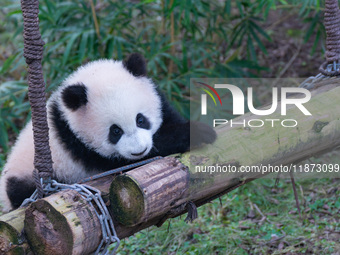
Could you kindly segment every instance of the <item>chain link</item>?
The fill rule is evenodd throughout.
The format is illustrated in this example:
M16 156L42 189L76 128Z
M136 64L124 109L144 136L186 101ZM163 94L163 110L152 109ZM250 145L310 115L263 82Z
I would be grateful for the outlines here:
M334 61L334 62L327 65L324 66L326 67L321 66L320 69L320 71L322 72L315 76L311 76L301 83L299 87L304 88L310 90L314 88L316 84L322 80L326 80L331 78L340 74L340 63L336 61Z

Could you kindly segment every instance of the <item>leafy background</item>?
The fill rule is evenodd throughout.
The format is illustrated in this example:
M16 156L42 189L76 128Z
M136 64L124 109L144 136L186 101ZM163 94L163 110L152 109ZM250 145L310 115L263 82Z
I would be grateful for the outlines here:
M296 77L306 77L317 74L318 68L323 61L325 33L322 22L323 0L258 0L225 0L153 0L135 1L93 0L83 1L40 0L40 26L43 39L46 43L43 63L44 73L48 93L54 90L62 80L78 66L89 61L101 58L122 59L132 52L141 52L148 61L149 75L183 116L189 118L189 79L193 77L263 77L267 78ZM340 237L339 214L340 206L338 180L322 179L298 180L298 188L303 211L303 220L297 216L290 181L281 181L276 188L273 180L257 180L221 198L221 204L217 201L199 208L199 219L189 225L181 219L172 220L169 230L167 224L159 229L153 228L139 233L123 242L119 252L123 254L137 253L198 254L264 254L268 253L281 254L311 253L330 254L340 250L338 241ZM26 67L23 57L22 18L18 0L2 0L0 15L0 170L17 134L30 117L30 111L27 99ZM314 162L339 163L339 151L334 151L322 157L310 159ZM266 88L259 88L258 104L265 102L268 96ZM261 213L267 216L263 221Z

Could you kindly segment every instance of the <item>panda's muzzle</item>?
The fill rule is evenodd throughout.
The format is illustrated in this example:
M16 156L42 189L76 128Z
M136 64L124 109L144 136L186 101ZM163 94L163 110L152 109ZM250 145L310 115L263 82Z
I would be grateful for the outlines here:
M142 152L138 153L131 153L132 156L141 156L142 155L146 152L147 148L145 148Z

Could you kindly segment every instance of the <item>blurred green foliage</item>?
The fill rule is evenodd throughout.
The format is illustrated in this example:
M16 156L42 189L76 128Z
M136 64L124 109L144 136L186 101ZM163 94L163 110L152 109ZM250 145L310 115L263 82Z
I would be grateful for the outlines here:
M133 52L141 52L148 61L149 76L156 82L175 106L185 117L189 118L189 78L194 77L252 77L260 74L264 68L260 66L257 56L258 53L268 54L264 43L272 40L264 25L270 11L279 9L293 11L308 23L310 28L305 32L305 40L309 40L312 34L316 34L315 47L322 42L324 32L319 13L323 8L322 1L312 0L297 1L273 0L254 1L250 0L223 1L217 0L147 0L137 1L91 0L87 1L81 0L70 1L60 0L40 0L40 26L43 39L46 43L43 64L48 93L56 88L67 75L78 66L89 61L101 58L121 59ZM0 38L1 47L0 66L0 145L4 154L8 151L9 134L16 133L29 118L29 106L27 102L26 71L23 57L22 20L19 0L3 0L1 5ZM1 155L0 160L0 169L3 163Z

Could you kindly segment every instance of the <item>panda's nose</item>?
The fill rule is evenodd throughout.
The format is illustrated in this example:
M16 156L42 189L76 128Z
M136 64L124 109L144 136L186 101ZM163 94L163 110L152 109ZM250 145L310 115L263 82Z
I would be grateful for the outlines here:
M146 147L142 152L138 153L131 153L132 156L140 156L145 153L145 152L147 149Z

